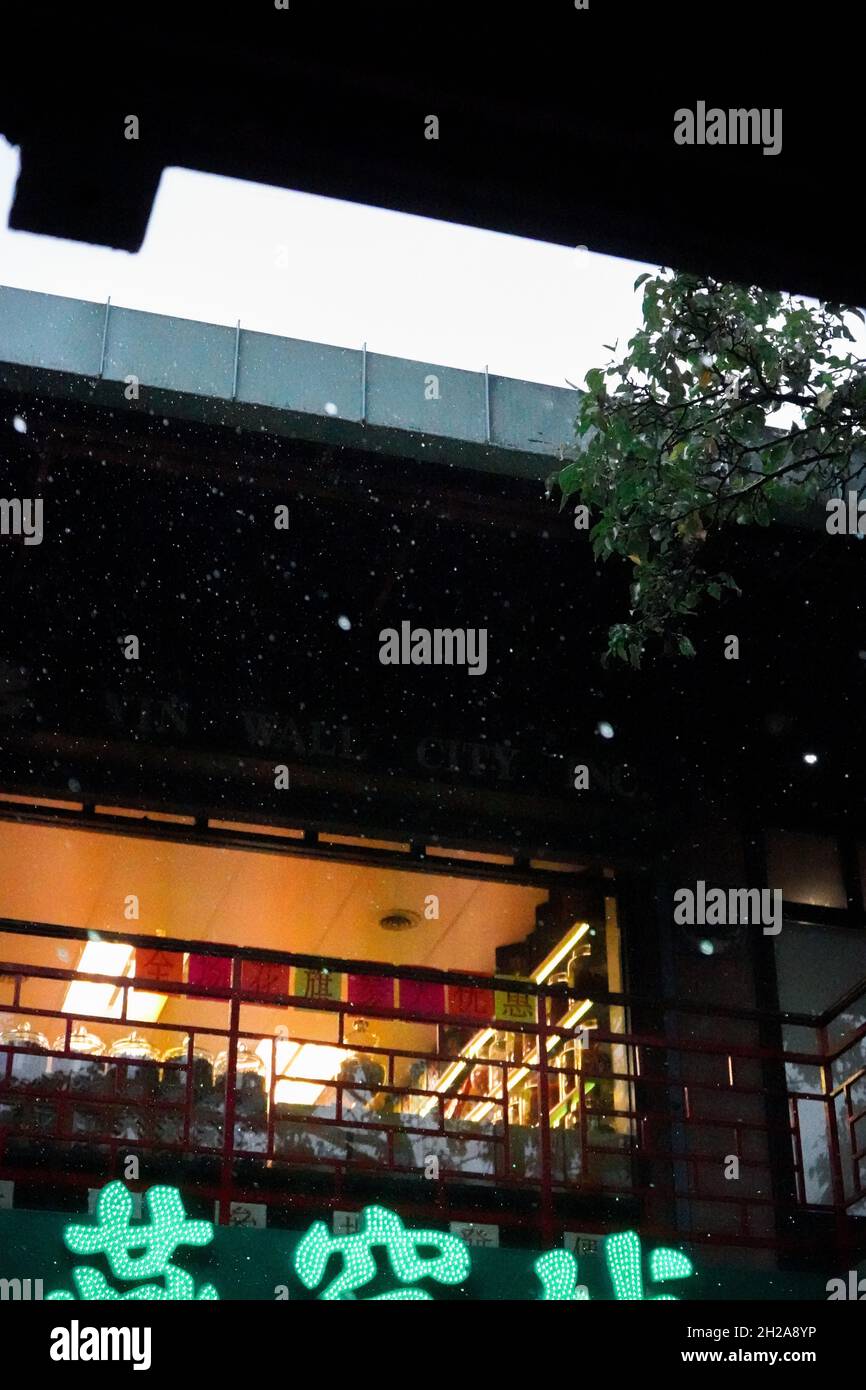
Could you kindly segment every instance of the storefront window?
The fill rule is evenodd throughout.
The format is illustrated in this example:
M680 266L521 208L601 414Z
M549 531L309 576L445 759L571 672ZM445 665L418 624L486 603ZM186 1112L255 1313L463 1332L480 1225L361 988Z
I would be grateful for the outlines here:
M80 1143L112 1137L192 1147L216 1154L223 1148L228 1076L236 1071L234 1149L292 1163L372 1163L416 1173L431 1159L448 1172L516 1181L539 1178L542 1153L538 1130L545 1117L553 1133L553 1175L565 1183L591 1176L625 1185L631 1128L627 1049L615 1040L626 1028L625 1010L604 1004L604 993L621 989L620 935L609 883L596 911L580 912L574 882L548 887L450 875L429 864L421 871L8 822L0 824L0 917L87 930L89 938L2 931L2 958L21 968L0 981L0 1042L15 1047L10 1080L49 1088L30 1103L16 1091L0 1118L14 1129L36 1125ZM239 946L266 953L233 966L230 950ZM241 997L234 1023L227 992L240 978ZM552 988L546 999L520 988L520 981ZM125 944L122 934L154 942Z

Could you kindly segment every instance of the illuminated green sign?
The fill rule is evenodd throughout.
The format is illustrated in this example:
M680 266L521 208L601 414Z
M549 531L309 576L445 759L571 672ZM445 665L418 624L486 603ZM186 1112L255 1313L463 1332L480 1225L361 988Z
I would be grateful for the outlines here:
M455 1235L432 1230L406 1231L398 1215L378 1206L370 1206L363 1210L361 1229L355 1234L332 1236L323 1222L317 1222L307 1231L295 1253L294 1266L297 1276L307 1289L314 1289L321 1283L330 1254L340 1253L343 1270L318 1296L322 1300L353 1299L356 1291L369 1283L377 1276L377 1266L372 1252L374 1247L385 1247L392 1273L403 1288L376 1296L376 1300L431 1300L432 1294L410 1286L425 1277L446 1285L460 1285L468 1275L472 1264L466 1244ZM424 1257L418 1252L423 1246L438 1251L433 1257Z
M65 1245L74 1254L89 1255L104 1254L115 1279L122 1281L137 1281L164 1277L165 1285L141 1283L129 1292L118 1292L109 1284L101 1271L91 1266L78 1266L72 1272L80 1299L190 1300L195 1299L213 1300L219 1297L212 1285L205 1285L196 1296L192 1275L170 1263L179 1245L204 1246L213 1240L213 1224L206 1221L187 1220L180 1192L176 1188L155 1186L146 1193L150 1224L132 1226L133 1197L121 1181L113 1181L101 1191L97 1203L96 1226L69 1225L64 1232ZM47 1294L47 1299L74 1299L72 1292L62 1290ZM145 1253L133 1255L137 1249Z
M180 1246L203 1247L214 1241L214 1223L187 1218L179 1190L157 1185L146 1193L147 1221L132 1222L133 1197L120 1180L107 1184L98 1197L95 1224L70 1224L64 1229L64 1244L74 1255L105 1257L113 1280L135 1286L119 1291L94 1264L75 1265L72 1277L79 1299L212 1300L220 1296L212 1283L203 1283L196 1293L194 1276L172 1262ZM458 1236L437 1230L407 1230L398 1214L375 1204L363 1210L358 1232L333 1236L323 1221L314 1222L293 1249L293 1272L302 1286L321 1300L353 1299L380 1276L373 1250L384 1250L390 1275L398 1287L383 1293L365 1295L370 1300L431 1300L434 1295L417 1285L423 1280L446 1286L463 1286L471 1274L472 1262L469 1247ZM641 1237L632 1231L606 1236L602 1246L612 1296L617 1300L672 1299L676 1294L645 1291ZM535 1259L536 1296L545 1301L585 1301L591 1296L579 1280L579 1262L571 1251L556 1248ZM686 1255L674 1249L656 1248L648 1256L649 1283L656 1285L691 1277L694 1268ZM334 1255L339 1256L340 1270L324 1283L328 1264ZM77 1294L62 1289L46 1295L51 1299L73 1300Z

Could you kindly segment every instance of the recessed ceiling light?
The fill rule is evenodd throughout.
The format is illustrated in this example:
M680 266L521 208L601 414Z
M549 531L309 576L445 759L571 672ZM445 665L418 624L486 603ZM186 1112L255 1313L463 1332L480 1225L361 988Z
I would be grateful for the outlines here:
M393 909L379 918L379 924L385 931L400 932L412 929L420 923L420 914L410 909Z

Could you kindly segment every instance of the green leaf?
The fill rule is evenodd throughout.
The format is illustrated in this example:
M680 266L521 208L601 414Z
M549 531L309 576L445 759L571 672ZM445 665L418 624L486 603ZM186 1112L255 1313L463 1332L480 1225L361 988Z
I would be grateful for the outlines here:
M784 294L661 269L640 274L633 287L642 293L642 325L623 348L605 343L606 368L592 367L586 374L586 388L576 400L576 444L567 470L563 459L560 487L592 509L591 545L598 565L616 556L616 572L623 575L622 608L627 619L608 634L607 656L637 665L640 655L656 644L668 654L692 657L699 645L701 610L739 588L731 576L702 570L706 541L720 541L740 526L773 525L777 505L817 498L837 460L866 449L866 366L838 341L850 333L838 316L843 313L865 321L857 306L811 305ZM797 394L811 398L791 426L768 427L768 416ZM723 399L721 381L730 372L739 383L740 396ZM632 571L620 563L629 556L640 566Z
M570 462L559 474L558 482L565 501L580 486L581 476L581 465L577 462Z

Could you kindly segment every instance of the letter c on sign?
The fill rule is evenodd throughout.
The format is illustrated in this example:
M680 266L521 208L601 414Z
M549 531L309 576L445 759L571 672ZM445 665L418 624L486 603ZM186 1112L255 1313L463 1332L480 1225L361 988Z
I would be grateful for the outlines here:
M430 769L437 769L442 767L442 757L437 761L431 760L430 755L430 749L440 749L441 755L441 746L436 739L424 739L418 744L417 753L418 762L424 767Z

